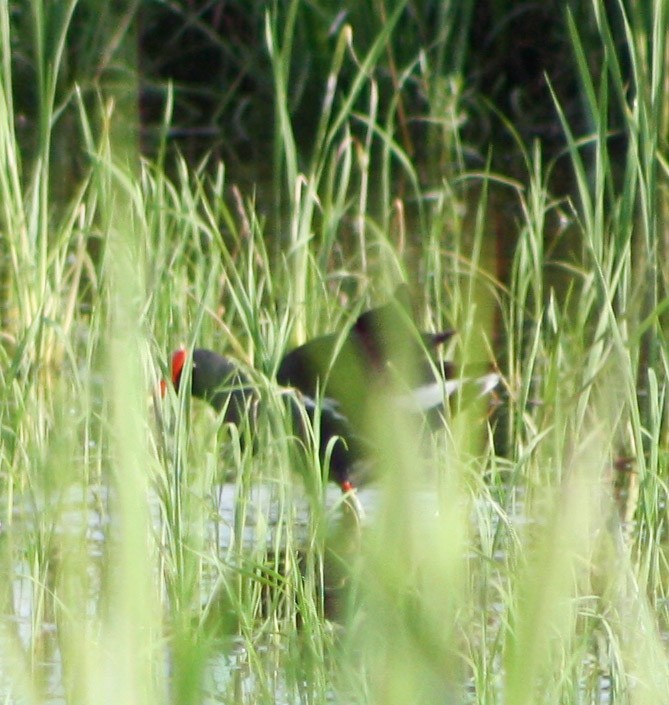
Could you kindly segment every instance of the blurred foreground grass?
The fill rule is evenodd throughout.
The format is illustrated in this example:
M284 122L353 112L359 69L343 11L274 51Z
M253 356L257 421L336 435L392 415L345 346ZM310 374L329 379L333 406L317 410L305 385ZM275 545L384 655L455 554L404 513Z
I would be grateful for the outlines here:
M21 161L12 106L11 16L6 4L1 7L0 180L3 296L0 477L2 591L0 673L6 702L231 702L471 702L475 703L664 702L667 680L665 341L664 190L663 142L666 11L658 6L652 37L635 20L628 25L635 64L634 100L628 99L603 14L599 24L606 60L603 76L591 76L573 26L575 53L592 130L588 160L565 118L568 160L575 175L573 197L556 200L546 186L555 163L544 164L539 145L525 153L525 184L487 170L467 173L461 151L453 155L460 170L447 181L424 184L388 125L377 121L373 67L391 39L395 14L356 67L349 85L323 102L311 160L297 153L285 94L277 90L276 164L283 164L274 212L230 184L223 164L205 173L180 162L170 177L160 160L139 159L123 128L134 122L125 101L104 95L96 103L71 95L87 160L70 198L54 199L59 173L50 160L50 134L61 113L53 95L60 68L59 40L44 63L38 158L31 166ZM196 402L152 399L170 350L182 341L226 351L255 367L268 390L279 358L291 344L342 325L361 306L384 301L400 279L411 283L423 326L459 328L452 353L461 359L496 359L505 378L501 407L490 419L482 407L463 411L422 447L405 421L380 408L373 423L386 448L379 485L361 494L371 516L361 528L321 485L317 454L289 443L279 405L259 434L256 455ZM610 102L627 109L627 149L619 180L607 139ZM516 247L501 252L496 212L500 192L518 205ZM290 78L290 56L270 15L266 31L278 87ZM566 225L565 249L543 250L550 222ZM315 492L306 493L293 472L296 454L313 472ZM341 28L330 90L346 57L347 27ZM325 607L332 597L338 603L336 627ZM450 126L453 150L460 149L455 121ZM35 2L35 28L47 20ZM363 123L363 141L351 130Z

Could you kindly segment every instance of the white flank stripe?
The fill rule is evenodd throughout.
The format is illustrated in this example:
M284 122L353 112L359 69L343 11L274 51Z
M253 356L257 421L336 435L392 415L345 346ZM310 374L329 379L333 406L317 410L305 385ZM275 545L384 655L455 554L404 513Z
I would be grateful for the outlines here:
M466 384L477 384L480 389L479 396L487 395L496 387L500 380L500 376L496 373L490 373L478 378L466 378L432 382L421 386L406 394L396 398L396 405L400 408L412 412L425 412L443 404L444 400L454 394Z
M500 375L497 373L490 373L481 377L477 381L481 389L480 395L484 395L488 394L494 390L499 383L501 379Z
M500 381L500 375L493 372L477 378L466 378L447 380L437 380L420 386L408 393L394 398L395 407L414 413L426 412L443 404L445 399L449 398L466 384L476 384L480 388L479 396L484 396L493 391ZM321 412L334 418L348 423L347 417L342 414L336 401L329 397L324 397L321 403ZM318 403L312 398L298 392L297 394L291 389L286 389L286 393L291 393L301 400L306 409L314 412Z
M332 397L324 397L320 405L321 413L342 421L348 424L348 418L339 411L339 405ZM315 412L318 406L316 400L309 396L291 388L287 388L284 393L289 394L295 398L301 400L305 408L310 411Z
M450 395L454 390L449 390L449 385L454 384L451 381L443 382L436 381L429 384L423 385L404 395L398 396L395 402L398 408L413 412L426 411L437 406L442 405L445 397Z

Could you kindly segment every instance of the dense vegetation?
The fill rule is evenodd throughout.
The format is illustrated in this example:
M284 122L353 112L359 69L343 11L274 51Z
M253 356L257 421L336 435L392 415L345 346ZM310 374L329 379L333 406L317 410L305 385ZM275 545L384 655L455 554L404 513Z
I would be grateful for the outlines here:
M6 702L223 702L632 703L663 702L668 691L667 600L666 263L667 6L664 2L504 3L411 1L137 4L33 1L0 4L0 276L2 309L0 445L0 681ZM385 302L399 281L409 281L420 326L459 329L449 353L459 360L492 360L505 377L497 408L468 407L420 446L413 430L383 407L369 425L385 447L379 482L359 494L368 514L362 525L325 482L317 451L292 442L278 401L251 444L183 393L160 399L154 390L168 371L168 352L179 344L208 346L238 357L271 400L277 363L290 345L346 325L364 306Z

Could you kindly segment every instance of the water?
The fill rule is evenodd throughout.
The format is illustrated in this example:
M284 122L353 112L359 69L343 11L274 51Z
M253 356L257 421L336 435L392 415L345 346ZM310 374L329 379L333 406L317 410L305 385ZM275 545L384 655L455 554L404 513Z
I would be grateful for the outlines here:
M103 583L108 540L116 534L109 512L110 498L107 488L72 486L55 500L15 503L11 516L11 531L2 531L4 544L21 533L33 550L14 561L10 604L2 631L2 639L14 639L31 658L30 670L43 691L43 702L66 703L57 620L49 599L44 599L43 583L48 584L57 570L63 548L83 539L87 558L88 598L85 610L91 619L101 614L100 594ZM202 546L214 546L223 564L237 559L236 547L244 551L275 551L285 536L287 521L296 545L306 540L312 527L309 500L296 491L290 511L286 512L285 499L275 484L259 484L250 489L246 503L242 532L237 542L234 529L239 526L238 484L226 483L213 487L210 497L215 509L205 527ZM235 702L253 702L255 690L271 688L275 703L294 702L301 697L292 682L285 681L283 667L295 646L280 634L263 633L250 642L230 635L208 660L205 679L206 703L230 702L233 693ZM479 570L482 553L491 566L486 579L494 581L498 565L501 576L508 558L508 541L531 528L536 519L526 517L524 491L508 487L504 492L504 507L491 496L479 498L469 507L474 549L467 559L472 564L472 576ZM359 499L366 512L361 531L350 510L343 506L339 488L328 486L325 499L332 540L342 547L354 531L357 539L350 543L354 551L360 551L359 537L375 525L384 500L382 487L372 486L359 490ZM583 691L598 691L598 704L611 702L611 678L600 650L607 647L594 644L592 653L583 654ZM427 485L413 489L406 503L422 522L440 522L443 505L435 488ZM503 600L485 598L487 631L480 637L488 642L486 649L493 653L509 607ZM218 587L220 565L204 560L205 572L200 581L203 605ZM154 536L162 537L164 520L158 495L152 493L149 498ZM16 673L0 673L1 697L9 702L15 701L11 685ZM168 645L165 652L165 673L171 673L171 658ZM498 682L502 683L503 664L497 660ZM476 687L471 682L471 702L476 702ZM46 573L35 575L37 565Z
M74 484L60 495L41 500L15 502L1 536L6 549L17 535L32 552L12 564L13 579L8 590L11 601L4 620L3 640L14 640L13 651L30 655L29 671L44 692L44 703L66 703L57 620L52 601L52 587L64 554L84 539L88 597L85 610L88 617L95 618L103 607L100 602L109 540L116 538L116 531L109 514L110 497L108 489L101 486L84 489ZM244 505L244 520L241 542L241 550L276 550L286 532L286 520L290 519L293 540L298 544L306 539L309 526L309 500L298 493L288 518L277 486L259 484L251 489ZM232 688L252 692L254 678L244 640L227 639L225 648L210 660L206 682L211 702L219 702ZM206 524L203 545L215 544L221 561L231 554L235 538L238 486L232 482L214 486L210 498L215 503L216 517ZM217 590L218 568L213 562L204 561L205 571L200 583L203 605L212 598L212 591ZM157 539L162 536L164 522L159 496L152 491L149 502L153 532ZM326 492L327 516L333 519L343 512L340 490L332 485ZM14 703L15 672L0 672L0 697ZM256 648L252 660L260 653L269 660L278 658L285 645L280 641L268 639L266 645ZM361 491L365 504L373 506L376 489ZM165 652L166 667L169 671L170 654Z

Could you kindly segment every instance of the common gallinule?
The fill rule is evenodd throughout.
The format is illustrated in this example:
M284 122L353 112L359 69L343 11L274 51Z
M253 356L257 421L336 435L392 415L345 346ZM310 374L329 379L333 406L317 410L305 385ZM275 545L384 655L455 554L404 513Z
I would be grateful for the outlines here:
M319 450L322 459L329 457L329 475L346 493L353 488L350 476L351 469L369 455L365 442L355 434L346 418L339 412L336 401L325 398L319 406L313 398L285 387L280 392L296 434L307 440L311 432L305 424L305 414L311 424L318 420L319 430ZM206 401L218 412L223 414L223 421L239 426L244 422L249 424L248 432L252 433L257 420L262 397L258 389L245 374L237 362L208 349L196 348L192 352L191 393L193 397ZM174 387L178 392L188 356L186 349L178 349L171 356L171 376Z
M454 334L450 330L433 333L420 333L411 320L406 292L402 286L388 304L362 313L347 330L318 337L290 351L281 361L276 374L277 381L286 392L284 396L295 431L306 438L309 432L304 426L304 410L313 425L318 420L319 453L323 460L329 455L330 478L346 492L353 488L351 477L355 467L374 456L373 445L365 433L373 407L380 399L407 413L440 418L446 399L465 386L469 386L474 396L486 394L497 385L500 376L493 372L472 376L459 374L451 363L435 358L436 348ZM224 421L237 424L246 418L252 425L256 420L260 395L237 363L210 350L194 349L191 379L191 395L209 402L218 412L224 412ZM187 358L186 350L177 350L172 357L171 373L174 386L178 390Z
M211 350L201 348L193 350L191 380L191 393L193 397L206 401L218 412L224 412L224 421L239 426L246 418L253 422L256 413L255 408L258 398L255 388L242 370L238 363ZM182 347L174 352L171 359L171 376L174 387L178 391L186 365L188 352ZM162 387L163 395L166 388Z
M420 413L432 419L440 418L445 400L465 382L470 383L452 364L436 357L437 348L452 337L454 330L447 330L431 333L418 331L411 318L408 291L405 286L400 286L389 303L362 313L347 331L318 337L290 351L281 361L276 376L279 384L296 388L309 397L336 400L339 409L353 428L364 429L368 424L372 406L381 400L407 412ZM474 384L478 394L487 392L497 384L499 376L491 373Z

